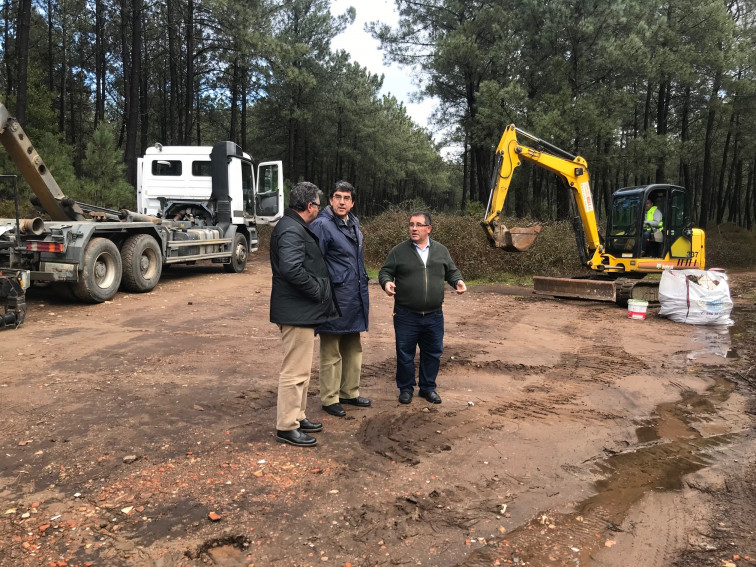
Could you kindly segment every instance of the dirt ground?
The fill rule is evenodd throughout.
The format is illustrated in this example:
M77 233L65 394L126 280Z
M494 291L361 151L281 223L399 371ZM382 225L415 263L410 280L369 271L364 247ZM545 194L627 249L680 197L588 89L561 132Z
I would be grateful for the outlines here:
M652 307L645 321L628 319L626 311L610 304L538 298L527 288L477 286L464 295L446 294L446 345L438 382L443 404L434 406L417 397L406 407L396 400L391 300L371 284L370 331L365 336L361 395L372 398L372 408L351 408L341 420L323 413L319 399L316 355L310 389L308 418L325 423L316 448L298 448L274 442L274 421L281 346L277 328L268 322L270 272L265 255L257 254L242 274L226 274L213 264L171 270L150 295L118 294L112 302L91 306L68 303L45 290L30 295L28 319L20 329L2 331L0 353L0 566L70 566L465 565L736 566L756 564L756 467L754 338L756 273L730 273L736 325L725 330L674 323L660 318Z

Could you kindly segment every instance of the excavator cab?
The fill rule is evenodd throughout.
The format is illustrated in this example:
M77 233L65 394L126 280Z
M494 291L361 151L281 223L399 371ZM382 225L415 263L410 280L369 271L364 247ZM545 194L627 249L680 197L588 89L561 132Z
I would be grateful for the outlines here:
M607 225L606 252L619 258L650 258L665 259L669 253L671 258L689 258L691 250L690 232L686 207L686 196L684 187L662 184L654 184L621 189L614 193ZM646 201L651 202L661 215L662 223L661 228L652 230L644 227L647 214Z

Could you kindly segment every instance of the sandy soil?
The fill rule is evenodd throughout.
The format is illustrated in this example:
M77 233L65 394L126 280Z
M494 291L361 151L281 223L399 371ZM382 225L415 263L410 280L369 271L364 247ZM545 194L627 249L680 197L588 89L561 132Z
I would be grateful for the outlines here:
M319 403L316 356L307 417L325 423L316 449L301 449L274 442L274 418L281 349L277 328L268 322L270 271L264 255L254 255L245 273L231 276L212 265L175 269L148 295L118 294L113 302L90 306L68 303L43 290L30 296L27 323L0 336L0 566L71 566L464 565L737 566L756 563L756 518L754 407L754 273L731 275L737 325L725 332L660 319L653 307L645 321L629 320L625 310L609 304L536 298L526 288L474 287L465 296L446 295L446 349L438 382L443 404L434 406L416 397L408 407L397 403L390 299L372 284L371 330L364 337L363 395L373 399L371 409L350 408L343 420L324 414Z

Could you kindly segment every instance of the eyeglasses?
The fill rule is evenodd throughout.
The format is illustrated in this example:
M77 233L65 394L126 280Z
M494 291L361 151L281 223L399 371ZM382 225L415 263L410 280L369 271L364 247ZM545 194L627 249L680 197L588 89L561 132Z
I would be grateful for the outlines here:
M321 203L312 201L309 203L316 206L316 208L320 209Z
M351 195L335 195L330 198L333 199L331 200L348 202L352 200L352 199Z
M409 227L410 229L415 228L420 228L429 226L428 224L416 223L409 223Z

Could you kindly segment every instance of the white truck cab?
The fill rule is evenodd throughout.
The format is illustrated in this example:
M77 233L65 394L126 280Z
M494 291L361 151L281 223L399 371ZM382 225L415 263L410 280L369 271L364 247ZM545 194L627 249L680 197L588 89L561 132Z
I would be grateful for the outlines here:
M207 218L207 224L214 224L209 219L215 217L218 211L212 209L211 202L225 199L226 187L230 212L230 225L269 224L275 223L283 215L283 170L281 161L260 163L256 168L250 155L231 142L223 142L214 146L164 146L157 144L147 149L144 156L138 160L137 177L137 213L172 220ZM214 166L213 155L217 159Z

